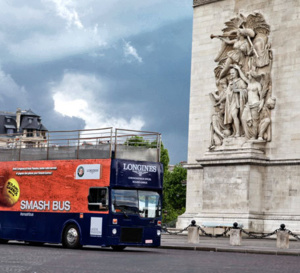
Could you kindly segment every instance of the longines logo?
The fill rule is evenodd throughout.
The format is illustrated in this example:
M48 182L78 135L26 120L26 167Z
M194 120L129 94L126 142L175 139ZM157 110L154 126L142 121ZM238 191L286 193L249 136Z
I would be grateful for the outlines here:
M141 176L147 173L152 172L157 172L157 167L152 165L147 165L131 164L123 163L123 170L128 170L133 172Z

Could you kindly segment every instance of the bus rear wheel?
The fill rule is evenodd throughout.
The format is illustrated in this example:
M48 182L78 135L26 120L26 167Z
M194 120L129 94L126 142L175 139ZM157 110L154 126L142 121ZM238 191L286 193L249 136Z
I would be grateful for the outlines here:
M127 247L125 246L119 245L115 245L110 247L114 250L112 251L122 251Z
M74 249L82 247L81 246L80 241L80 237L78 228L76 225L72 224L67 226L64 231L62 241L63 247L68 248Z

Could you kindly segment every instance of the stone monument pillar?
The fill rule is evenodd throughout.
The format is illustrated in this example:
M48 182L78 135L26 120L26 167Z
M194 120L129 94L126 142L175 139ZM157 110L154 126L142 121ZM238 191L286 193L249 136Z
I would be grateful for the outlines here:
M280 223L285 223L292 231L299 232L300 208L300 62L300 22L299 18L300 2L291 0L282 1L242 0L194 0L194 11L192 57L188 156L187 201L185 214L179 217L177 225L180 228L186 227L193 218L199 223L231 224L236 221L250 231L267 232L275 230Z

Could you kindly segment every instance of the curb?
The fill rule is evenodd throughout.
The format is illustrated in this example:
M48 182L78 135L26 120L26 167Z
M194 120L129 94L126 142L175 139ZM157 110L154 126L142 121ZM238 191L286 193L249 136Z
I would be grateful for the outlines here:
M279 255L296 256L300 256L300 252L298 249L297 251L289 250L285 251L281 250L273 250L253 249L248 249L242 248L244 249L232 248L225 248L198 246L174 246L168 245L170 246L161 246L158 248L165 249L185 250L194 251L198 251L217 252L221 252L251 254L256 254L275 255Z

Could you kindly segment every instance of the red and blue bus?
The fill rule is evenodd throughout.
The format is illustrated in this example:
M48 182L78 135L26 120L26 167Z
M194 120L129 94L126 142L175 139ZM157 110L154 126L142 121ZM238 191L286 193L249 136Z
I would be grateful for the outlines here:
M59 243L68 248L78 248L84 245L93 245L107 247L111 247L115 250L121 250L128 246L148 246L155 247L160 245L163 168L159 162L160 134L148 132L127 131L118 129L115 133L108 127L108 134L100 130L101 134L96 134L94 130L76 132L72 131L77 137L66 137L68 145L62 144L63 138L46 137L42 143L26 146L26 140L18 139L19 147L10 145L10 149L0 148L0 240L3 244L11 240L24 241L32 244ZM54 132L58 134L64 135L64 132ZM139 140L135 145L132 141ZM148 140L150 136L156 139ZM55 140L59 144L53 144Z

